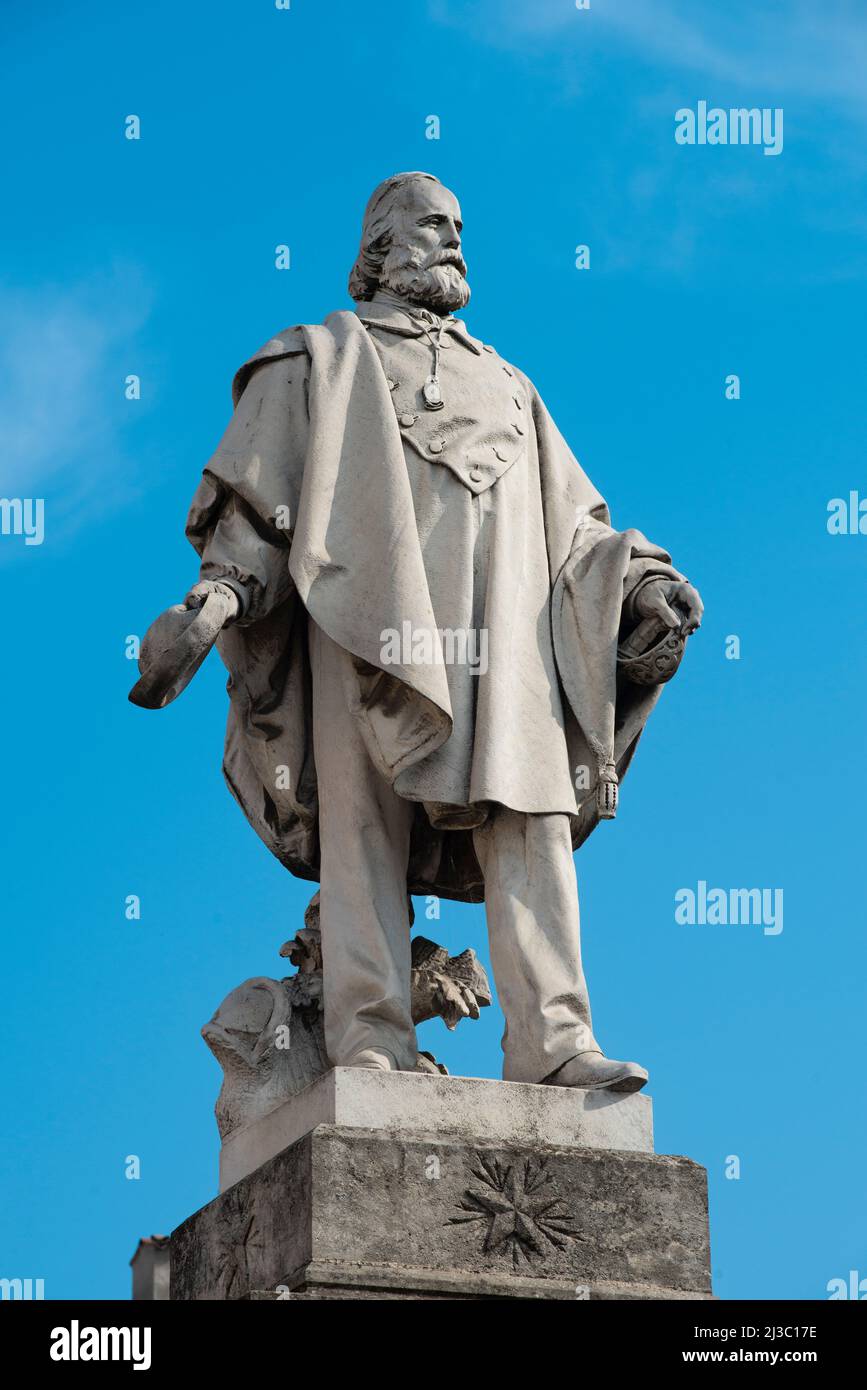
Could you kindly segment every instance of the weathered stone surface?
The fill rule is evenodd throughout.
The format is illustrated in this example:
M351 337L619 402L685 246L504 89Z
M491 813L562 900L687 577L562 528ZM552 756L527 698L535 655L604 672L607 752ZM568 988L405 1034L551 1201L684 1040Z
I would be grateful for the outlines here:
M624 1094L468 1078L371 1071L359 1068L338 1068L329 1071L299 1094L223 1142L220 1161L220 1191L224 1191L317 1126L323 1124L376 1129L389 1136L415 1132L499 1142L653 1152L652 1100L643 1094Z
M648 1154L400 1134L323 1125L301 1139L183 1223L172 1235L172 1298L176 1300L242 1299L447 1298L710 1298L706 1181L704 1170L686 1158Z

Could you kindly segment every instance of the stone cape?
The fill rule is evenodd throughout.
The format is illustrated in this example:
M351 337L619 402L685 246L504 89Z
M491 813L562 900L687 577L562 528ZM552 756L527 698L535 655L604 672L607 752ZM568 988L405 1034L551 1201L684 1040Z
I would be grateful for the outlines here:
M382 665L382 633L408 623L417 631L437 630L399 427L385 372L368 333L354 313L336 312L321 325L301 325L272 340L235 377L236 412L203 477L190 511L186 533L203 559L202 576L235 578L249 596L242 618L222 634L217 645L230 674L230 706L224 763L226 781L256 832L286 867L302 878L318 880L317 793L312 744L306 614L354 658L358 694L353 706L373 762L401 793L400 777L447 742L454 726L447 673L442 663ZM630 685L617 678L617 647L624 601L651 574L680 578L666 554L636 531L612 531L606 505L570 452L529 380L513 368L528 401L526 455L537 472L550 588L550 626L569 768L590 768L590 790L571 813L573 846L580 845L598 821L594 781L606 763L623 775L661 687ZM408 873L409 890L473 902L483 899L483 881L468 829L433 826L419 803ZM483 719L473 732L477 742L492 736ZM516 810L567 809L514 806Z

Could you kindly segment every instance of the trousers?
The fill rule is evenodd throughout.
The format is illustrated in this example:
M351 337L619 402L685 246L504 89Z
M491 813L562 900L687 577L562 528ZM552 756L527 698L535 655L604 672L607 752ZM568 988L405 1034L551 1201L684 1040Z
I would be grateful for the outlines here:
M371 760L350 702L355 678L351 656L310 620L308 638L312 679L313 743L319 794L320 867L320 923L322 940L325 1044L332 1066L350 1065L356 1054L371 1047L389 1054L397 1070L414 1070L418 1046L410 1010L410 936L407 899L407 870L415 803L399 796ZM484 877L486 918L495 988L505 1018L503 1079L538 1083L579 1053L600 1050L593 1036L589 997L581 962L579 905L568 815L526 814L499 805L474 833L474 847Z

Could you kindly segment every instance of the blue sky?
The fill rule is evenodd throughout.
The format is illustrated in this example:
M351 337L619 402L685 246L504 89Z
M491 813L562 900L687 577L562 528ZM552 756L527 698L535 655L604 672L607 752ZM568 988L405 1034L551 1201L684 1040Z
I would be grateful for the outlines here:
M0 287L0 496L45 498L45 543L0 535L4 611L2 856L6 1041L2 1086L0 1276L45 1278L47 1297L127 1297L127 1263L140 1235L170 1229L216 1193L217 1135L211 1111L221 1074L197 1033L230 988L251 975L283 973L277 949L298 925L309 894L258 843L220 780L225 674L214 656L175 706L149 715L125 701L136 674L124 646L197 577L182 525L201 470L228 420L232 371L279 328L341 308L368 192L400 168L431 169L463 202L472 330L529 373L615 517L666 546L706 600L706 622L652 720L612 824L602 826L578 857L586 962L598 1035L610 1052L649 1066L659 1152L689 1155L709 1168L714 1287L721 1298L825 1298L828 1280L867 1270L864 1082L864 583L867 535L828 535L828 501L867 488L864 454L866 13L858 3L595 0L583 13L569 0L404 3L295 0L287 13L268 3L31 5L5 0L2 117L6 195ZM675 111L708 105L784 108L784 151L772 159L755 146L677 146ZM784 930L676 924L674 894L698 884L784 890ZM454 1072L499 1076L501 1017L496 1007L452 1035L429 1023L421 1037ZM441 922L418 925L455 951L472 944L487 959L482 908L443 903ZM277 244L291 246L291 271L273 268ZM124 898L141 896L141 921L125 920ZM575 245L591 246L590 270L575 270ZM141 140L124 139L126 115L141 117ZM142 380L140 401L123 398L128 373ZM126 1155L141 1157L141 1180L124 1178ZM725 377L740 376L741 399L725 399ZM728 636L740 637L741 660L725 659ZM440 140L425 139L428 115L440 117ZM740 1158L740 1179L725 1178L728 1155Z

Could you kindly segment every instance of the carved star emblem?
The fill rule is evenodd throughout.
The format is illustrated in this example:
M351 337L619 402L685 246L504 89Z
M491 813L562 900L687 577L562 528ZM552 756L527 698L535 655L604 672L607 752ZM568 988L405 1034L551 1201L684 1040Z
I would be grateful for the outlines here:
M545 1258L552 1248L563 1249L570 1239L581 1239L571 1228L574 1219L565 1208L561 1199L549 1197L545 1190L551 1179L546 1160L520 1160L507 1165L485 1155L476 1155L477 1166L470 1170L481 1185L481 1190L468 1189L460 1205L462 1214L451 1217L448 1224L488 1223L483 1248L485 1252L511 1255L513 1266L518 1267L523 1259L531 1264L533 1257Z
M219 1234L219 1251L217 1259L217 1272L224 1299L231 1299L237 1290L239 1295L246 1292L250 1285L250 1256L261 1252L263 1244L254 1212L249 1210L238 1194L232 1194L222 1214L223 1224Z

